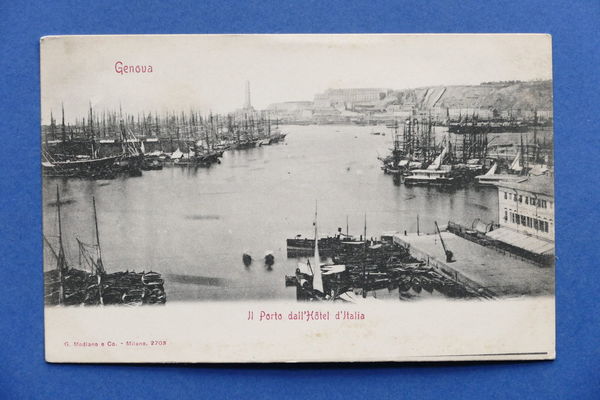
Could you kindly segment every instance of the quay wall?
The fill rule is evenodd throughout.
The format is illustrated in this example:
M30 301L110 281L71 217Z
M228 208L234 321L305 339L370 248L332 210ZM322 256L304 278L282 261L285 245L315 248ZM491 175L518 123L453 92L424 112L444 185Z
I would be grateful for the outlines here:
M450 266L445 262L432 255L413 246L399 235L394 235L393 238L394 243L403 247L414 257L423 262L428 266L459 283L466 285L476 290L481 292L487 297L491 298L495 297L495 293L469 278Z

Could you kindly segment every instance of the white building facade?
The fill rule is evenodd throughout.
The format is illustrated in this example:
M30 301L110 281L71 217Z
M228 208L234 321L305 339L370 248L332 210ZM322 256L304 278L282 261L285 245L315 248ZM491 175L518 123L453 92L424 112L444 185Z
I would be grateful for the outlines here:
M498 206L500 226L534 237L554 242L555 233L553 179L548 175L542 176L532 176L522 182L501 182L498 186L499 201Z

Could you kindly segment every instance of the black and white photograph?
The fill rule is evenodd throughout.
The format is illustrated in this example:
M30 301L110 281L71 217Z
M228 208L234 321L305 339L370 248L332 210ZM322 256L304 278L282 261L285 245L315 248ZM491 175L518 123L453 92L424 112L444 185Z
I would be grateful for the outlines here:
M483 359L554 359L555 219L552 71L551 37L539 34L404 35L400 34L286 35L47 36L41 39L41 154L46 332L46 356L49 361L89 362L400 361Z

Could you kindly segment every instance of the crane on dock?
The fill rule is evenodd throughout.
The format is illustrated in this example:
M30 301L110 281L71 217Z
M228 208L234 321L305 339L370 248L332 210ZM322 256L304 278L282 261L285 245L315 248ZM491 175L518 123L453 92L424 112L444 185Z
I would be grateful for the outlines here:
M436 228L438 234L443 248L446 256L446 262L453 262L455 261L453 257L453 252L449 250L446 246L441 234L437 221L434 221Z

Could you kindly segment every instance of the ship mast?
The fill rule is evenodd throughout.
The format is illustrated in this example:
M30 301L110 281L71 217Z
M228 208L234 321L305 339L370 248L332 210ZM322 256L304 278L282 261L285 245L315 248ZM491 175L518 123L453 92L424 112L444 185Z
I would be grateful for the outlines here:
M366 212L364 215L364 238L366 244L367 238L367 223Z
M97 269L100 274L104 274L105 273L102 261L101 254L101 249L99 237L99 233L96 206L95 197L92 197L93 203L94 218L95 226L96 243L97 253Z
M535 109L534 112L534 128L533 132L534 152L534 164L538 164L539 154L539 149L537 137L537 126L538 122L537 113L537 109Z
M95 224L96 244L97 255L96 266L96 271L98 288L99 300L100 305L104 305L103 298L102 282L102 278L105 272L102 261L101 254L101 249L100 245L98 225L96 208L95 197L92 197L93 202L94 220Z
M90 131L89 133L90 137L91 149L91 158L93 159L97 158L95 156L96 151L95 146L95 142L94 123L94 119L91 101L89 103L89 115L88 122Z
M212 111L209 116L209 129L206 129L205 131L206 151L207 152L211 151L210 150L210 136L212 135L214 128L213 116Z
M523 136L521 133L520 138L520 164L522 168L521 174L523 175L526 174L527 165L526 164L524 147L523 140Z
M50 117L51 121L50 122L50 135L47 134L43 136L45 136L46 146L48 145L48 138L49 136L53 138L51 139L56 139L55 122L52 111L51 110Z
M65 118L64 109L64 104L61 103L62 120L61 125L61 140L63 144L66 140Z
M367 283L366 268L367 248L368 244L367 243L367 236L366 238L367 230L367 225L366 212L364 215L364 230L363 232L364 236L364 240L362 270L362 280L363 282L362 297L365 298L367 297Z
M324 294L323 283L321 274L320 261L320 257L318 245L319 237L318 239L317 216L317 203L315 203L315 218L314 222L315 242L314 253L315 263L315 267L313 270L313 289L318 291Z
M64 251L62 237L62 228L60 206L60 202L59 189L57 184L56 190L57 196L57 212L58 218L59 240L59 250L57 260L57 268L59 276L60 287L59 288L59 304L64 304L64 278L65 266L66 264Z
M346 238L350 237L349 236L349 229L348 214L346 217Z

